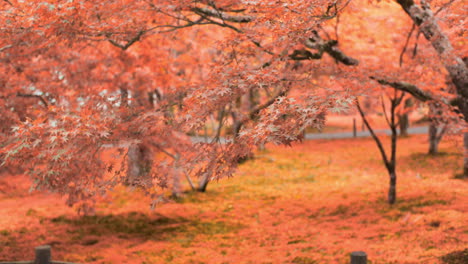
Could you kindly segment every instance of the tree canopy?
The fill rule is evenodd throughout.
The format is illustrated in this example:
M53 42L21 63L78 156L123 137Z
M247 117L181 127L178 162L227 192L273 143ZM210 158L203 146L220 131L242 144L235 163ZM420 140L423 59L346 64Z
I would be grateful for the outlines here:
M411 94L434 94L430 99L439 100L455 97L468 98L466 66L461 59L467 54L465 18L461 10L462 1L433 2L432 8L425 2L404 1L375 3L364 1L184 1L51 1L1 1L0 84L1 154L5 165L25 167L32 176L37 189L46 189L68 194L70 204L88 199L126 181L144 188L157 200L163 188L177 188L179 177L203 177L214 179L232 174L238 161L252 151L254 146L267 143L286 144L299 139L307 127L322 127L327 112L349 110L357 96L385 93L376 83L409 82L418 90L398 89ZM217 120L211 140L200 142L194 139L210 120ZM99 156L107 149L114 149L120 164L106 163ZM446 90L447 73L455 88ZM458 105L467 118L465 102ZM221 134L227 141L220 142Z

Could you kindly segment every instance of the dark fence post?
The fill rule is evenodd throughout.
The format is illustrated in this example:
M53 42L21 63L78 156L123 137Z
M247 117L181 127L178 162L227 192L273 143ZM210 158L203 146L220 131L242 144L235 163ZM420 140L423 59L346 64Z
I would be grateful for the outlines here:
M364 252L360 251L356 251L351 253L351 264L367 264L367 254Z
M356 118L353 118L353 137L356 138L357 133L356 128L357 130L356 125Z
M45 245L43 246L39 246L35 248L35 259L34 264L50 264L51 262L51 248L49 245Z

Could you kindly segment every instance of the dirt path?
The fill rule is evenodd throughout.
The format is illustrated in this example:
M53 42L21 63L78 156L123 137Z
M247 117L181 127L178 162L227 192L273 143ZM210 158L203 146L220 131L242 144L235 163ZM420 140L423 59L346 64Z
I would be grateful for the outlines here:
M336 139L353 138L353 133L352 131L351 132L347 132L325 133L309 133L305 135L305 139L307 140L328 139ZM427 134L428 132L428 127L426 126L420 126L418 127L412 127L408 129L408 133L411 134ZM379 129L375 130L376 135L382 134L391 135L391 130L389 129ZM359 131L356 133L356 137L370 137L371 135L369 131Z

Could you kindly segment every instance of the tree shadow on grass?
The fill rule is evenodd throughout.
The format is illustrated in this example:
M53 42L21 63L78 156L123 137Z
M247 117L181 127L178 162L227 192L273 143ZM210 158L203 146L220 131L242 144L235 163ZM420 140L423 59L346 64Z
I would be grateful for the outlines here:
M78 218L62 216L50 219L50 222L57 224L65 224L72 228L68 232L72 234L75 239L79 239L88 236L110 236L114 235L120 238L137 238L145 240L168 240L180 236L184 236L188 234L192 236L201 235L209 235L224 234L236 231L242 227L240 224L230 223L222 221L202 221L198 219L192 219L180 217L171 218L163 216L151 217L145 214L138 212L129 212L131 213L117 215L111 214L105 215L83 216Z
M444 262L442 263L451 264L464 264L468 263L468 248L465 249L460 251L455 251L441 257L439 258Z
M134 241L138 243L149 241L169 241L178 243L184 247L191 246L192 242L201 236L205 240L220 234L227 234L235 232L244 227L239 223L217 220L201 220L195 217L191 218L175 217L171 218L160 215L151 216L138 212L129 212L131 213L87 216L70 216L64 215L53 218L40 218L40 225L30 228L8 229L0 230L0 261L21 260L32 259L33 248L43 244L47 244L53 247L57 257L61 258L63 254L72 252L75 247L89 246L93 248L107 247L106 244L98 244L103 241Z
M426 153L414 153L400 157L399 158L399 168L404 171L408 169L415 170L419 170L423 172L438 173L443 173L447 171L461 169L462 154L453 152L440 152L434 155L430 155Z

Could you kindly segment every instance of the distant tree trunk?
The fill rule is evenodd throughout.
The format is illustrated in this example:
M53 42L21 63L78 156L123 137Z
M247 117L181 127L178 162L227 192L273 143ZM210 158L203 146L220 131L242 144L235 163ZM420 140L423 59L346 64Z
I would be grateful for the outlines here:
M389 177L390 181L389 184L388 199L388 203L390 204L394 204L396 201L396 188L397 178L396 173L394 167L392 171L391 169L389 172Z
M207 186L209 183L209 178L208 174L204 174L203 177L202 175L199 181L199 184L197 188L197 191L200 192L205 192L207 188Z
M403 114L399 115L399 116L400 136L407 137L408 135L408 129L410 125L409 120L409 111L413 104L412 98L411 97L404 100L404 105Z
M359 103L359 100L356 101L356 105L364 123L371 134L372 137L376 143L381 154L382 159L389 175L388 203L393 205L396 201L397 196L396 191L397 176L396 173L396 160L397 140L398 138L397 131L396 110L399 105L403 99L404 93L399 94L395 88L393 97L389 98L391 103L390 108L390 117L388 116L385 104L383 98L381 98L383 113L384 112L385 119L391 130L391 140L390 157L388 157L380 139L377 136L367 120L365 115Z
M125 184L130 185L144 185L151 184L150 180L145 176L148 176L151 170L152 164L152 153L150 149L146 147L142 142L138 144L132 144L128 149L127 158L128 156L127 165L127 175L125 180Z
M408 135L409 121L408 113L405 113L399 116L400 124L400 136L405 137L409 136Z
M465 132L464 135L464 161L463 174L464 178L467 178L468 176L468 132Z
M172 198L180 198L182 194L181 181L181 171L179 167L178 169L177 160L176 163L174 166L174 171L172 177L172 192L171 194Z
M448 125L447 124L445 120L441 129L439 129L440 127L439 123L437 120L440 115L442 115L443 112L442 112L440 104L436 102L437 103L431 103L429 106L429 118L431 122L429 126L429 149L428 154L432 155L436 155L438 152L438 146L442 138L446 131Z
M409 136L408 135L408 129L410 124L409 121L409 111L410 109L413 105L413 101L411 98L411 97L404 100L405 104L404 102L403 114L397 116L400 124L400 136L405 137Z
M436 124L433 122L431 122L429 126L429 149L428 154L432 155L436 155L438 152L438 146L439 142L437 139L437 129L438 131Z

